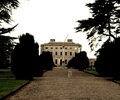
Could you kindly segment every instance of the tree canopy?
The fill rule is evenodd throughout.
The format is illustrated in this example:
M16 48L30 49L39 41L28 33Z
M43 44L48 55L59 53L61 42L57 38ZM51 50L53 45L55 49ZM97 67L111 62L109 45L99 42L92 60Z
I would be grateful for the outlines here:
M12 9L16 9L19 5L19 1L17 0L0 0L0 68L3 67L3 69L6 65L8 61L6 60L8 59L13 46L13 44L12 40L15 39L16 39L16 38L4 35L5 34L12 31L17 25L14 26L10 28L5 28L3 27L3 23L8 23L8 24L10 23L12 19L11 18L12 13Z
M17 0L0 0L0 23L4 22L3 21L7 23L9 23L11 19L12 9L16 9L19 5L19 1Z
M90 9L92 16L92 17L85 20L78 20L79 25L80 26L76 27L77 32L81 31L86 32L87 32L87 38L89 41L90 46L93 51L95 44L96 41L96 45L100 40L101 42L104 37L105 37L110 41L115 39L116 38L117 38L120 33L120 5L119 7L120 1L118 0L95 0L95 2L94 3L90 3L86 4Z
M119 53L120 49L120 37L111 42L107 41L102 45L101 49L98 50L99 54L95 63L96 70L100 76L111 76L115 78L120 79L120 62L119 64L120 60L119 58L120 56L120 51Z
M81 51L80 53L76 53L75 56L76 57L74 57L68 62L67 66L68 68L72 67L76 69L78 69L82 71L89 67L89 60L87 56L87 52L85 51Z
M34 38L33 36L28 33L27 33L25 34L24 34L19 37L19 42L21 42L17 44L14 49L12 53L12 62L11 69L13 73L16 77L18 79L32 79L32 77L37 75L41 72L41 68L38 67L40 67L39 62L39 47L38 43L35 43Z

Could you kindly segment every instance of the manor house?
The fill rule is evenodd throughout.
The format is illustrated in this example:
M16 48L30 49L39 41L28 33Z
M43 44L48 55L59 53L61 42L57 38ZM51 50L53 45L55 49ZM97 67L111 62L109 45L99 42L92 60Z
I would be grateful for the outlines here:
M52 53L54 64L57 66L63 66L67 65L67 64L71 58L75 56L75 53L79 53L81 50L82 46L80 44L76 43L73 42L72 39L68 39L67 42L56 42L55 39L50 39L50 42L42 44L41 47L41 53L44 51L48 51Z

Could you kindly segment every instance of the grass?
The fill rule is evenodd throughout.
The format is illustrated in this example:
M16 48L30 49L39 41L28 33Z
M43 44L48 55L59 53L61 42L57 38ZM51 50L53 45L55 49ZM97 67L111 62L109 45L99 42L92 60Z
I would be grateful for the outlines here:
M111 80L114 82L120 84L120 80Z
M0 99L1 99L9 94L14 92L18 89L23 86L30 81L26 80L15 80L15 77L12 73L10 69L0 69Z
M10 69L0 69L0 78L15 78L15 77L12 73Z
M91 68L89 68L85 70L85 72L95 75L99 76L98 75L98 73L97 73L95 68L93 67Z
M89 68L85 70L85 72L98 76L100 75L97 73L95 68L93 67L91 68ZM111 80L114 82L120 84L120 80Z
M0 82L0 99L4 97L12 92L16 91L16 90L28 82L28 80L15 80L9 79L11 80L5 80L1 79Z

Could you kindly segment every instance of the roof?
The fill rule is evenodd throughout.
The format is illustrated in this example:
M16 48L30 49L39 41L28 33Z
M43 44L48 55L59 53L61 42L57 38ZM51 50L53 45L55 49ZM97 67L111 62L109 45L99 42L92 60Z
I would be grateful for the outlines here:
M71 42L51 42L47 43L41 44L41 46L64 46L62 45L67 46L80 46L81 48L81 45L77 43Z

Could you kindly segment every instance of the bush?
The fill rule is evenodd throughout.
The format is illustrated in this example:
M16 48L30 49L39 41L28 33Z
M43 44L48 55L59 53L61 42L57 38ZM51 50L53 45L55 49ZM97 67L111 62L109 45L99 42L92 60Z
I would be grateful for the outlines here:
M120 77L120 66L119 68L120 64L120 51L119 53L120 49L120 38L115 39L113 42L110 42L106 41L103 45L101 49L98 50L98 52L99 54L95 63L96 70L99 74L101 76L109 76L119 79Z
M99 52L99 56L98 56L96 61L95 64L96 70L99 74L101 76L112 76L113 74L113 68L112 70L113 62L112 64L113 60L112 62L113 55L112 51L113 53L113 44L110 42L106 42L98 52Z
M15 47L15 48L12 53L11 66L11 70L18 80L19 79L32 79L33 76L37 76L39 74L37 73L42 73L43 69L42 71L42 68L38 68L40 67L38 61L39 54L38 49L39 48L38 44L34 42L34 37L31 35L27 33L24 35L23 33L22 37L21 35L19 39L20 43L18 43Z
M47 51L45 52L46 51L42 52L42 54L40 56L39 61L40 59L40 64L44 70L52 70L54 65L52 54L52 53Z
M68 63L67 67L69 68L70 67L74 67L72 68L78 69L82 71L89 67L89 60L87 56L87 53L84 51L79 52L81 53L77 53L76 52L75 57L72 58Z

